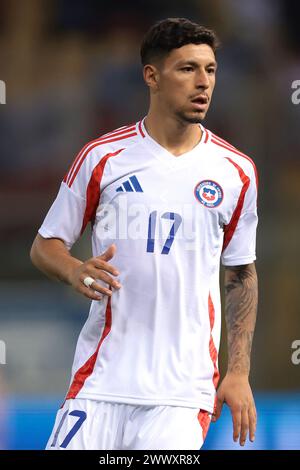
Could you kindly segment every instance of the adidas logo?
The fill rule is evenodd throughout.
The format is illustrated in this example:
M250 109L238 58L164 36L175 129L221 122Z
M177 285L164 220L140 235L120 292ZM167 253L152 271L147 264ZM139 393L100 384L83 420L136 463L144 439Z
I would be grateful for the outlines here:
M129 177L129 179L122 183L122 185L117 188L116 191L119 192L143 192L143 191L137 178L134 174L133 176Z

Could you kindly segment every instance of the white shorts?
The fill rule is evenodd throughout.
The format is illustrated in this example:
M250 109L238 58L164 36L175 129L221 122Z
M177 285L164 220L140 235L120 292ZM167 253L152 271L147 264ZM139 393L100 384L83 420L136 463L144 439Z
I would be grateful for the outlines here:
M54 427L46 448L48 450L155 450L199 450L203 444L210 422L211 415L206 411L193 408L170 406L140 406L107 402L76 398L67 400L57 414Z

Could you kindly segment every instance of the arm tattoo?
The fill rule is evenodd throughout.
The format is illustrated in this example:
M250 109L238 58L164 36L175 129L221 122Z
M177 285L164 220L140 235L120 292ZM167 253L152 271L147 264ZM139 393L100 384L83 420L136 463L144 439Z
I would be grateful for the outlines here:
M246 265L225 268L225 314L227 330L228 346L228 372L244 374L248 374L250 369L250 357L252 341L255 325L257 309L258 288L257 283L257 277L254 263Z

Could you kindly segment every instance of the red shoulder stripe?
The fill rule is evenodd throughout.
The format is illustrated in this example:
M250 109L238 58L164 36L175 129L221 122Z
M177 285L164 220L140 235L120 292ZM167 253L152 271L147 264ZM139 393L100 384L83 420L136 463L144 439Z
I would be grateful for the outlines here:
M122 127L124 128L120 128L105 134L102 137L101 135L101 139L103 138L107 138L113 136L121 135L127 132L135 130L136 126L136 124L131 124L133 125Z
M97 138L87 143L80 151L75 158L70 168L66 174L63 181L66 183L68 182L69 178L70 178L75 166L83 153L88 147L94 143L99 141L100 138Z
M205 137L204 142L206 144L208 140L209 136L209 135L208 131L204 128Z
M237 226L242 210L244 203L245 196L249 186L250 182L250 178L245 174L240 166L232 160L227 157L226 158L237 170L239 174L241 180L243 184L239 197L236 207L233 213L230 221L224 228L224 239L223 243L222 252L224 251L230 242L233 236Z
M213 138L226 145L229 147L233 148L237 150L236 147L235 147L231 144L225 140L216 135L217 134L212 133L212 138Z
M141 120L138 125L138 128L140 133L143 138L145 138L145 135L142 128L142 120Z
M86 192L86 206L81 230L81 234L83 233L89 221L94 221L96 213L100 198L100 186L104 170L105 165L108 159L119 154L124 149L122 148L113 153L110 153L104 156L95 167L92 173Z
M118 136L116 135L121 135L127 133L127 132L135 130L135 124L134 127L131 123L131 125L125 126L109 133L103 135L87 143L81 150L77 155L72 164L70 168L66 174L63 180L65 183L69 183L71 177L75 167L78 161L85 150L91 145L96 142L100 142L104 139L108 139L109 138L113 135Z
M214 138L212 138L211 141L213 143L234 153L246 159L252 164L255 174L257 189L258 187L258 175L256 167L252 159L243 153L239 151L234 147L229 144L225 143L227 144L222 143Z
M68 186L71 187L85 159L91 150L92 150L96 147L107 143L116 142L126 139L133 136L137 135L137 133L136 132L132 132L115 138L103 139L98 140L93 144L85 149L83 153L82 151L80 155L77 159L77 165L75 165L72 172L69 176L67 182Z

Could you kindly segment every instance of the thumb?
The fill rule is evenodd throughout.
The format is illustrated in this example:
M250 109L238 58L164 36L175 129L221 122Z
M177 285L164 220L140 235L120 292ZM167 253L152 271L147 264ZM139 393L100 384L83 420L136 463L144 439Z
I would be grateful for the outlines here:
M110 261L108 260L112 259L115 254L117 249L115 244L111 244L103 254L97 257L98 258L105 261Z
M216 422L219 418L221 414L222 409L224 402L224 400L218 397L217 398L214 411L212 418L212 422Z

